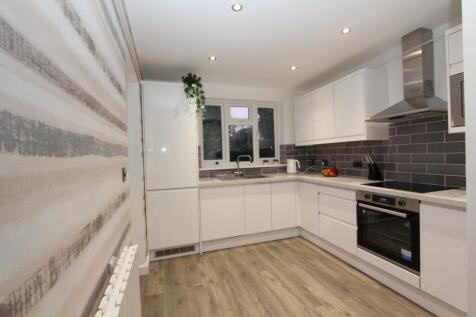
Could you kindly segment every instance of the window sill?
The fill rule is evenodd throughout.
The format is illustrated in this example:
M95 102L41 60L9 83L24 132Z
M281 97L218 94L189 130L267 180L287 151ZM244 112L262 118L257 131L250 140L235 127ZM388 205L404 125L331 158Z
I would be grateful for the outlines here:
M279 164L275 163L273 164L267 164L249 165L245 165L241 166L240 164L240 168L246 169L253 168L259 168L278 167L283 167L287 165L285 164ZM231 164L233 165L215 167L205 168L200 168L199 171L204 171L223 170L235 169L237 168L236 164Z

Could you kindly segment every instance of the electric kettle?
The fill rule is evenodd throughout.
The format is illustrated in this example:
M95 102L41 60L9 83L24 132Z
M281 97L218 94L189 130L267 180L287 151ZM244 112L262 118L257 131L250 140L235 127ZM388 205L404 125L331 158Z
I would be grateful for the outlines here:
M287 159L287 173L292 174L298 173L297 172L297 171L296 164L298 168L300 168L300 164L298 160L294 159Z

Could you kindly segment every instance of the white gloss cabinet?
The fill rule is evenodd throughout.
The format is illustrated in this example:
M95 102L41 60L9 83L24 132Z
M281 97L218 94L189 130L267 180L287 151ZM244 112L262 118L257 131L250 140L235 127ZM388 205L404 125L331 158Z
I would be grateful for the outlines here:
M295 227L297 226L297 221L295 201L296 197L296 182L284 182L282 183L272 183L271 186L272 208L272 229L276 230Z
M453 306L458 308L463 311L467 312L467 281L468 277L467 258L466 225L466 212L459 210L454 210L434 205L421 204L420 213L420 222L421 282L421 289L426 292Z
M388 123L372 123L364 121L370 116L385 109L388 104L387 72L383 70L362 69L319 88L295 99L294 107L295 113L295 141L298 146L306 145L365 140L383 140L388 139Z
M334 137L343 137L360 135L364 134L364 82L364 73L358 73L338 82L334 86Z
M330 138L334 136L334 90L332 85L327 85L318 89L311 93L312 109L312 139L325 139Z
M172 188L197 187L198 179L197 137L198 135L196 113L196 107L187 100L184 93L182 84L146 81L142 83L142 91L144 118L144 146L147 190L168 189Z
M245 234L245 211L244 190L244 186L225 186L227 187L205 188L200 190L201 221L202 235L202 240L206 241L237 236Z
M312 99L310 94L296 98L294 107L295 135L295 142L300 143L308 141L313 138L313 127L312 118L313 120L312 111Z
M250 234L271 231L272 227L271 191L271 184L257 184L255 185L244 185L245 199L245 233Z
M157 249L161 249L190 244L195 244L199 242L199 235L198 192L198 188L189 188L185 189L179 189L152 191L146 192L148 219L147 223L149 248L152 250Z
M297 206L299 217L299 225L304 229L316 235L319 235L318 216L318 185L301 182L297 184Z

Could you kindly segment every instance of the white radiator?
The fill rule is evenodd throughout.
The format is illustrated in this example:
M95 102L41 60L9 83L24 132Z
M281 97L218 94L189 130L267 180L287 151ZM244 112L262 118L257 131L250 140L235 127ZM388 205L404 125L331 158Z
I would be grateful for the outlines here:
M136 259L137 245L125 246L120 255L102 299L95 317L141 317L140 291L138 268Z

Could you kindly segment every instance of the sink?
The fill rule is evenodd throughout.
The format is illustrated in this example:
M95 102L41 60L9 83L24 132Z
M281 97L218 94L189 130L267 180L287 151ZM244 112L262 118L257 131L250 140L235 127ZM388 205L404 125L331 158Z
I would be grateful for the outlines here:
M263 174L255 175L248 175L236 176L232 174L225 174L227 175L223 175L216 177L219 179L223 181L230 181L244 179L259 179L269 177L266 175L261 175Z
M268 176L264 175L260 174L261 175L244 175L239 177L239 178L250 179L254 179L265 178Z

